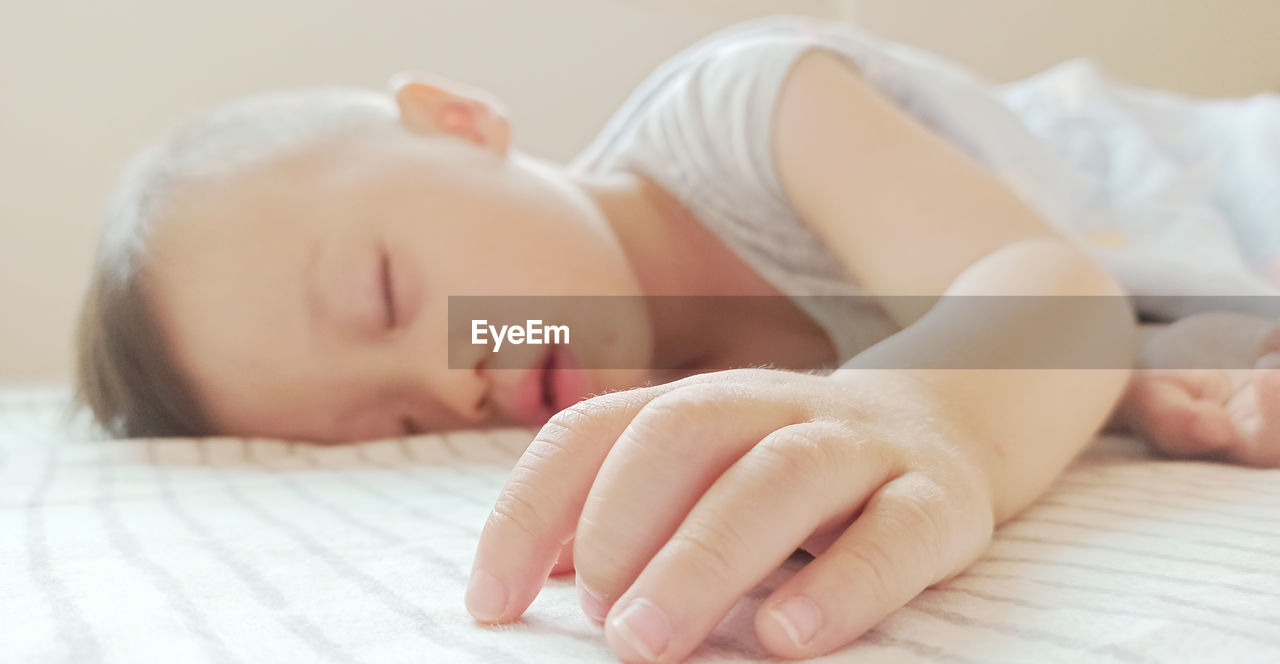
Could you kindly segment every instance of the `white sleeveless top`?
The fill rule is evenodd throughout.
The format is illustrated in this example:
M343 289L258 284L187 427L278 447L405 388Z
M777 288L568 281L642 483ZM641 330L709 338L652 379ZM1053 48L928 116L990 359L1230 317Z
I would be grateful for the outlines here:
M612 118L591 145L570 164L571 171L594 173L629 171L644 175L665 189L760 276L796 303L830 337L840 364L897 330L893 322L870 298L817 297L862 294L837 258L803 222L789 203L774 170L771 147L772 114L781 87L795 60L816 43L800 17L775 17L741 24L714 34L673 57L648 77Z

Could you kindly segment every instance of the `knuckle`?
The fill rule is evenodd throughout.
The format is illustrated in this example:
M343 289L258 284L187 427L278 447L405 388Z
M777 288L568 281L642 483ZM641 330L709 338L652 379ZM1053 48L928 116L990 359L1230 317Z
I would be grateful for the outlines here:
M634 578L634 572L612 562L612 559L606 556L588 556L580 559L579 547L576 543L574 550L575 573L582 583L603 599L614 601L626 588L628 579Z
M838 557L836 568L845 576L845 582L837 584L841 587L858 589L866 593L872 604L885 607L895 599L889 596L896 576L900 558L889 551L881 540L873 539L866 539L854 546L842 547L830 550L826 555L833 555Z
M661 395L669 387L661 385L657 386L634 388L598 394L579 401L555 413L542 428L540 435L552 438L581 433L597 423L607 420L604 416L620 411L625 411L649 402L657 395Z
M867 454L882 457L887 454L884 446L856 431L845 422L816 420L780 429L765 439L759 447L765 462L775 466L785 477L799 481L826 481L845 473L851 464L867 464Z
M715 587L719 587L727 583L732 577L736 562L729 552L734 551L749 550L749 544L744 537L726 524L717 522L690 521L677 531L670 541L673 554L680 557L683 563L691 566L698 578L705 578Z
M905 543L910 558L916 561L941 560L947 557L953 526L959 520L950 518L950 514L953 510L951 493L935 481L917 473L900 478L874 497L868 507L880 515L892 538Z
M569 407L554 414L541 428L535 439L550 442L558 442L580 433L599 415L611 409L613 404L607 397L612 395L606 395L577 402Z
M687 385L713 384L722 385L763 381L771 383L782 381L790 372L771 368L749 367L708 372L697 374L680 379L676 384Z
M789 482L810 481L820 481L831 472L837 461L837 456L828 437L805 426L795 426L780 430L769 436L758 446L758 456L762 463Z
M713 383L692 385L665 393L657 397L647 404L644 410L665 413L670 416L674 416L691 420L694 413L723 407L725 394L725 386Z
M903 591L913 594L943 576L962 551L955 546L955 525L964 520L951 517L950 492L929 478L917 474L903 477L887 486L870 500L865 513L879 520L875 537L862 537L848 546L832 549L843 561L840 566L851 586L862 588L882 606L895 606L904 600Z
M504 489L495 503L486 522L486 529L493 527L501 528L514 527L531 539L542 539L552 532L550 523L542 516L531 502L522 495L522 490L527 490L529 485L513 480Z
M498 501L498 505L511 506L512 511L525 510L536 516L536 512L524 496L539 496L543 491L542 484L548 471L560 463L563 458L573 453L568 439L561 437L548 438L539 436L530 443L510 473ZM520 504L529 505L525 507Z
M637 557L634 553L642 546L635 533L624 531L584 517L578 523L574 545L575 567L579 576L594 591L607 594L622 590L624 580L632 578L640 571L634 567Z
M554 465L563 455L568 454L569 440L565 437L546 437L539 434L528 445L518 461L515 470L516 474L523 471L534 472L546 465Z
M633 437L647 444L657 444L671 441L678 436L685 438L707 432L718 424L718 418L708 416L724 408L720 390L712 384L702 384L668 392L657 397L642 407L624 433L625 437Z
M601 442L600 437L592 435L593 430L609 426L609 420L606 416L619 410L628 408L637 400L645 398L639 394L642 390L631 391L600 395L578 402L553 414L537 433L525 454L548 459L559 453L563 453L576 442L589 444Z

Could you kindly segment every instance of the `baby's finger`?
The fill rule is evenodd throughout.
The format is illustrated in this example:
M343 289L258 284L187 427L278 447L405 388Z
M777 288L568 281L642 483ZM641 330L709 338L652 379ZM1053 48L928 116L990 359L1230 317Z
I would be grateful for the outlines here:
M768 650L787 659L818 656L848 644L929 586L958 572L979 556L992 532L993 516L976 504L967 510L963 501L919 473L909 473L885 485L869 500L862 514L828 549L778 589L762 605L756 615L757 635Z
M884 443L860 439L844 425L812 422L785 427L770 434L720 477L692 509L686 519L609 612L605 625L609 645L624 661L681 661L708 635L740 597L778 567L820 524L848 518L877 487L898 472L899 459Z
M686 385L724 380L723 374L701 374L667 384L607 394L584 401L557 414L537 434L508 477L481 534L466 595L466 606L475 619L485 622L502 622L517 619L535 598L552 569L559 553L573 536L583 504L602 462L623 430L645 404L657 396Z
M1233 451L1233 459L1238 462L1259 467L1280 467L1280 353L1273 353L1259 360L1258 367L1251 376L1256 412L1256 417L1247 425L1249 430L1245 432L1243 444Z
M657 388L646 388L594 397L557 414L542 428L512 470L481 533L466 594L467 611L482 622L502 622L516 619L536 597L561 552L573 536L581 506L600 466L614 441L641 406L655 396Z
M770 385L700 384L663 394L645 405L623 432L603 464L584 505L577 532L576 567L584 612L596 621L603 621L611 605L633 582L650 559L663 546L707 489L736 461L771 432L803 419L803 408L786 394Z
M1210 375L1221 375L1221 372L1194 373L1183 371L1135 381L1128 397L1134 411L1133 416L1138 429L1154 445L1165 453L1177 456L1191 456L1202 455L1228 446L1234 441L1235 431L1229 417L1220 404L1200 397L1205 391L1216 391L1216 387L1200 383Z

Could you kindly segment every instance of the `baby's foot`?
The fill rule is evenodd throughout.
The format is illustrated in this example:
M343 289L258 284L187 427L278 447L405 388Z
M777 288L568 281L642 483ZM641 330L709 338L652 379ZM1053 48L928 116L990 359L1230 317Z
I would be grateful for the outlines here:
M1156 448L1173 456L1219 458L1253 466L1280 467L1280 323L1256 317L1230 313L1208 313L1185 318L1157 332L1143 342L1141 366L1148 368L1136 370L1118 410L1118 420L1143 436Z

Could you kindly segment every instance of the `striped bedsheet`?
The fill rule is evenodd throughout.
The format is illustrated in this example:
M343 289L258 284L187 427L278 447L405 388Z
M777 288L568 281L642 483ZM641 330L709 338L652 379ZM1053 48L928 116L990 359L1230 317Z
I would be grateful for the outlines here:
M21 391L0 395L0 662L549 662L613 661L598 628L580 613L570 577L552 580L521 622L503 627L480 627L464 612L462 596L480 525L530 432L499 429L330 448L238 439L93 441L60 419L65 395L56 391ZM1039 503L999 531L987 554L966 573L919 596L850 647L819 660L829 662L1117 662L1280 662L1280 472L1153 459L1133 439L1102 437ZM768 659L751 633L751 614L768 592L802 563L790 561L739 604L692 659L701 662L754 662Z

